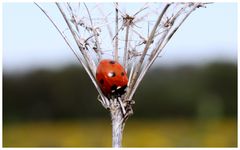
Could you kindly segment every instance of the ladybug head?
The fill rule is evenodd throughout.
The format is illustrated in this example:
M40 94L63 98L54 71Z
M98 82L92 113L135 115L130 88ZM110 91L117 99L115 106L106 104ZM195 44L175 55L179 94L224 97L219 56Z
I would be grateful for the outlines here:
M111 94L118 97L124 94L125 92L126 94L126 91L127 85L122 86L118 86L114 85L112 86L111 87Z

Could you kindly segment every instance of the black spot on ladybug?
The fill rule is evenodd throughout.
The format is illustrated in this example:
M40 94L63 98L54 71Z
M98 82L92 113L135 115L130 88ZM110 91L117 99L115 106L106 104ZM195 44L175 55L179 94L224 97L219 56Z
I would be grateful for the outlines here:
M111 64L115 64L115 61L112 60L108 62Z
M115 72L109 72L108 75L108 77L115 77L116 76Z
M121 76L124 76L124 72L121 72Z
M115 84L111 86L111 92L114 93L116 91L117 87Z
M100 81L100 84L103 84L104 82L104 80L102 78Z

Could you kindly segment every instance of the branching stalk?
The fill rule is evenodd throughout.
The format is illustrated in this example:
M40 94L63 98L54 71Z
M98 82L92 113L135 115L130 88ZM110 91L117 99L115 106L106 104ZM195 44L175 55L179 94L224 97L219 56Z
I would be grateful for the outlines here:
M95 53L96 52L98 56L98 60L102 60L101 59L102 54L101 56L101 51L100 44L98 38L98 34L94 26L93 25L92 18L88 8L86 4L84 2L84 5L87 11L87 15L88 14L91 25L92 30L94 35L95 41L96 49Z
M85 61L81 59L81 57L77 55L77 54L68 41L64 35L58 27L47 13L41 6L36 3L34 4L41 10L54 26L60 34L73 53L76 57L80 63L86 71L93 83L99 93L101 97L101 99L105 105L103 106L107 108L109 107L109 104L107 99L102 92L97 83L96 80L91 71L87 65L88 65Z
M163 10L159 16L154 26L148 39L142 54L140 58L139 62L136 66L136 70L135 68L132 78L131 82L130 80L129 89L127 95L128 97L131 92L131 88L132 89L137 79L137 77L139 73L143 62L148 50L149 50L149 47L153 40L153 39L155 32L157 29L163 16L171 4L168 3Z
M115 7L115 17L113 14L112 18L115 19L115 24L108 22L107 18L99 7L99 9L103 15L105 23L103 26L106 26L113 46L111 50L114 56L113 57L115 61L119 61L120 54L123 54L123 66L127 73L128 70L128 66L130 66L129 79L127 91L124 96L119 94L118 96L110 94L106 97L103 93L95 77L96 71L96 66L95 61L99 62L103 54L101 50L100 40L101 36L99 31L97 30L101 28L94 25L96 24L100 25L92 18L91 13L86 4L84 3L85 8L84 11L87 12L88 17L83 17L81 18L75 14L74 9L69 2L67 3L67 7L65 11L69 11L69 16L71 19L71 23L59 3L55 3L60 12L78 47L78 51L73 49L67 38L65 35L42 7L35 3L38 8L45 14L60 34L78 60L82 65L91 79L99 94L98 99L104 107L110 111L112 123L112 147L122 147L122 139L124 126L126 121L133 112L132 106L135 102L132 100L133 96L148 70L169 41L189 15L197 8L204 7L205 3L167 3L160 12L162 13L157 12L157 19L149 35L149 32L145 33L134 29L144 27L144 25L139 26L138 22L142 22L144 18L152 13L147 12L141 17L139 17L139 13L147 10L151 10L151 6L147 3L137 12L132 16L126 13L122 13L119 7L118 3L114 3ZM119 13L123 18L123 23L119 29ZM169 14L170 7L173 8L174 13ZM95 52L92 56L92 51L88 50L90 46ZM114 28L115 25L115 33L112 34L111 27ZM86 23L86 19L91 22L89 27ZM140 37L134 39L132 35ZM119 52L119 49L123 49L123 53ZM87 36L85 35L85 31L87 31ZM177 22L177 18L181 18ZM79 4L77 9L80 9ZM121 40L125 42L118 42ZM112 15L112 12L108 13ZM124 40L120 39L124 37Z
M87 53L85 48L81 46L81 44L77 37L76 32L75 34L74 30L71 25L67 18L65 13L63 11L61 7L57 2L56 4L57 6L62 15L70 30L79 49L82 53L88 64L91 70L93 76L95 76L96 66L93 60L89 54Z
M159 46L155 48L156 53L153 55L149 62L146 66L142 71L138 78L137 82L136 83L133 88L132 92L129 97L131 99L133 96L136 90L146 73L149 69L158 56L160 52L161 52L173 35L178 29L187 18L201 3L196 3L194 7L188 12L190 13L187 13L178 25L173 29L171 33L168 34L168 32L169 32L171 28L168 30L164 36L165 37L163 41L158 45Z

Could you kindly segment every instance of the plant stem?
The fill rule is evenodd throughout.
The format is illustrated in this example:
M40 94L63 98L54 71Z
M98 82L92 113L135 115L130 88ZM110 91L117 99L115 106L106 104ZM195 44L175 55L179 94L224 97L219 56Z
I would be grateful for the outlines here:
M128 22L127 24L125 37L125 41L124 54L123 66L127 74L127 69L128 61L129 57L128 59L128 44L129 32L130 26Z
M115 148L123 146L122 145L122 136L124 124L123 121L123 115L120 107L115 108L117 109L111 110L112 126L112 147L116 147Z
M115 14L115 35L116 33L115 37L116 35L115 40L115 51L114 53L115 61L119 62L118 61L118 20L119 22L118 15L118 3L116 3Z

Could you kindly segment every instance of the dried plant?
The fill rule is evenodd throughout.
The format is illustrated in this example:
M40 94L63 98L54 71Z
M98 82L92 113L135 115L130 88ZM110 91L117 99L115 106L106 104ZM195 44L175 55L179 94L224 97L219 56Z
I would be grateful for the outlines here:
M67 31L59 28L59 26L39 4L35 3L49 19L61 35L65 41L84 68L95 86L99 94L98 99L104 108L110 111L112 122L112 147L121 147L123 130L127 119L133 114L132 104L134 104L133 97L139 85L147 72L153 63L158 57L166 45L182 24L193 11L201 7L205 7L206 3L194 3L191 2L187 3L144 3L136 12L128 13L121 9L126 5L117 3L109 4L111 7L105 7L106 4L96 3L97 4L89 3L55 3L67 26ZM101 90L96 80L96 66L102 58L108 56L122 64L127 73L129 78L128 87L126 93L120 97L112 99L106 97ZM74 44L70 42L71 36L77 47L75 49ZM71 32L68 36L64 33Z

